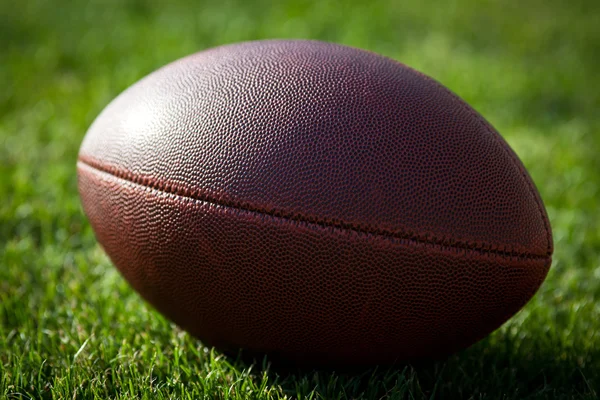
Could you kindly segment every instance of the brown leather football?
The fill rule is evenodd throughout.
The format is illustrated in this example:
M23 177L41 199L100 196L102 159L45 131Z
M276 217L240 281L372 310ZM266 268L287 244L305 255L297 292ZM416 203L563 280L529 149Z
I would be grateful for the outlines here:
M205 343L229 352L241 349L297 362L356 365L441 356L471 345L500 326L530 299L547 275L553 250L551 231L542 200L522 163L494 128L460 98L434 80L398 62L370 52L323 42L272 40L230 45L204 51L173 63L149 75L117 97L94 122L82 143L78 164L79 188L84 208L101 245L130 284L159 311Z

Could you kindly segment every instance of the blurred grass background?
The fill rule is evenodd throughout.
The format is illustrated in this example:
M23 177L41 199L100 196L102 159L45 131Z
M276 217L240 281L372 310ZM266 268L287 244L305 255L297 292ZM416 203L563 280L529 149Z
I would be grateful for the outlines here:
M600 6L595 0L522 2L491 0L419 1L232 1L205 2L29 0L17 3L0 1L0 398L279 398L287 397L337 398L597 398L600 388L600 92ZM148 307L126 285L99 248L80 208L76 185L75 162L79 145L92 119L118 93L149 72L180 57L215 45L264 38L308 38L338 42L385 54L434 77L473 105L502 133L527 166L544 199L553 225L556 251L553 267L543 288L521 313L486 340L444 362L359 373L305 372L283 373L222 358L175 328Z

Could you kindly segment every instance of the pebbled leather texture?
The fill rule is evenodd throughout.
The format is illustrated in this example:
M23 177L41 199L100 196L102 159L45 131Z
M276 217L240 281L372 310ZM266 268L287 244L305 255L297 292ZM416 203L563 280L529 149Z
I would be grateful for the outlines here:
M83 141L78 162L79 188L83 205L101 245L132 286L159 311L206 343L230 351L242 348L299 362L337 364L372 364L447 354L470 345L501 325L531 298L547 274L552 254L552 235L543 203L523 165L499 134L473 109L434 80L386 57L352 48L322 42L273 40L224 46L186 57L151 74L121 94L96 119Z

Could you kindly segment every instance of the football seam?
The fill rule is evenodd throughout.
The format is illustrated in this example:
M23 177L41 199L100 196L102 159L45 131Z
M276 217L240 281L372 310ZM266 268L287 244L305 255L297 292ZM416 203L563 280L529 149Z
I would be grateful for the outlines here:
M532 185L531 179L526 174L524 168L519 161L515 159L514 153L507 148L507 144L498 137L499 135L482 116L471 107L461 98L449 89L432 78L403 64L402 65L428 80L447 93L452 101L459 104L461 108L471 114L479 123L493 138L500 146L511 161L514 167L518 170L521 177L525 182L531 195L535 202L539 213L542 220L546 237L546 257L551 257L553 252L552 245L552 239L549 226L549 222L546 215L543 210L540 199Z
M442 249L473 251L483 254L507 258L516 258L536 260L547 260L550 256L489 248L485 248L480 244L476 244L465 242L455 242L450 244L438 239L431 240L401 232L392 232L384 230L360 227L348 223L329 221L301 215L288 214L278 211L272 211L229 201L217 200L195 192L181 185L161 182L157 178L143 177L117 167L104 165L86 156L80 155L78 161L87 167L120 179L164 194L176 196L194 201L199 201L235 210L249 212L281 219L290 222L313 224L325 228L333 228L350 231L359 234L390 239L411 241L423 245L433 245L438 246Z

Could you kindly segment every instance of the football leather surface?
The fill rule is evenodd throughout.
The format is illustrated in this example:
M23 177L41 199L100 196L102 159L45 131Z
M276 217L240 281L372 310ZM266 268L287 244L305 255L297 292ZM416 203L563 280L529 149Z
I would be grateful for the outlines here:
M272 40L228 45L191 55L150 74L117 97L92 124L81 146L77 167L81 201L100 244L129 283L156 309L203 342L230 353L239 349L301 363L338 364L373 364L441 356L465 348L492 332L525 305L543 282L551 263L553 248L551 230L543 202L522 163L496 130L472 108L438 82L394 60L362 50L323 42Z

